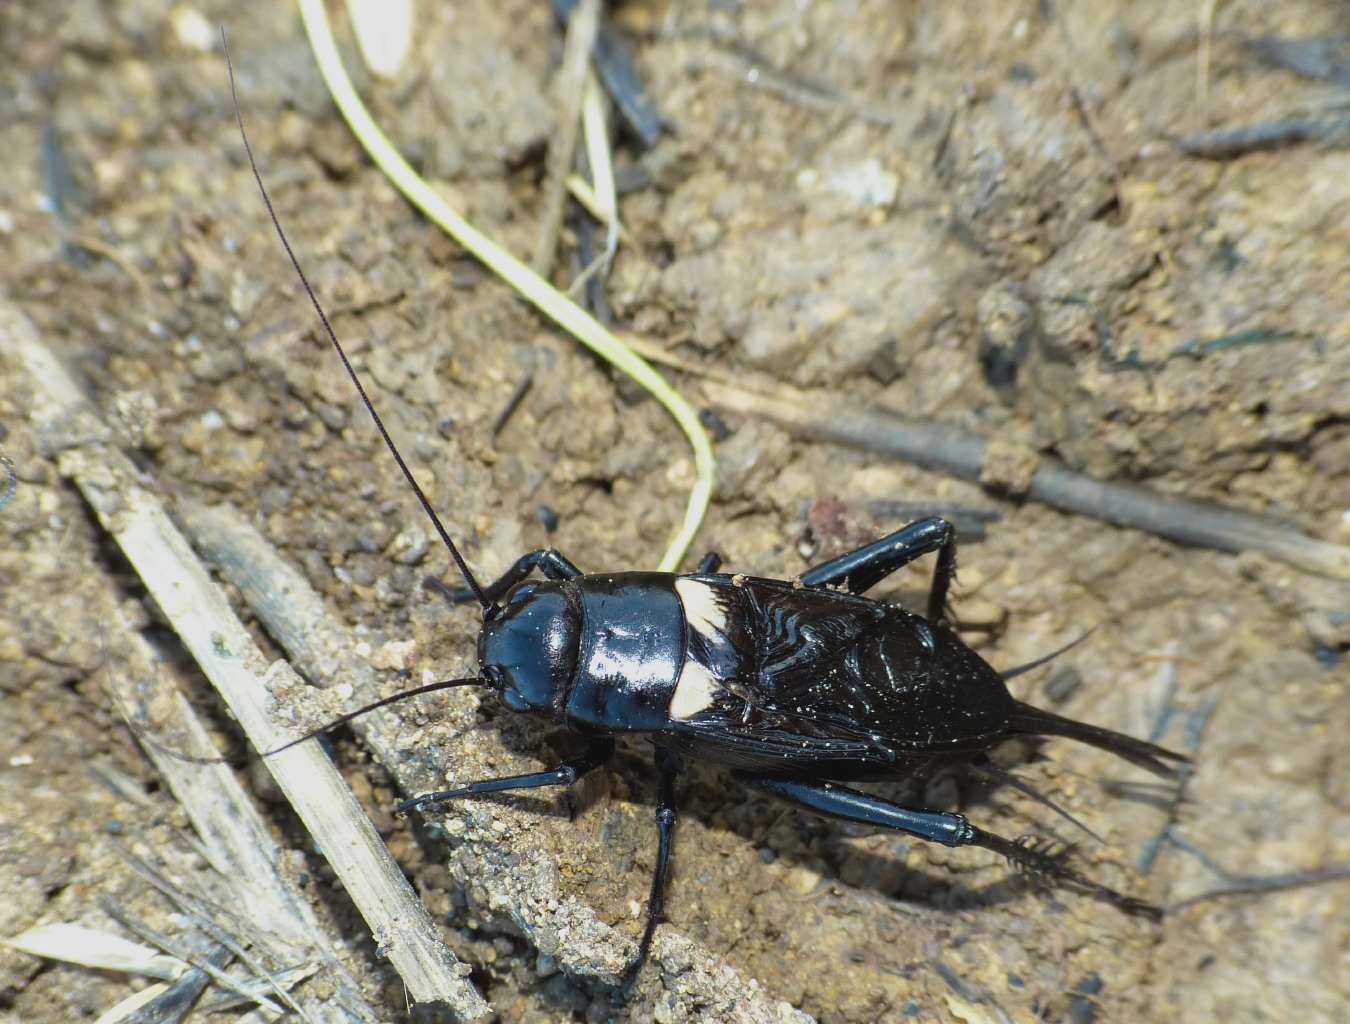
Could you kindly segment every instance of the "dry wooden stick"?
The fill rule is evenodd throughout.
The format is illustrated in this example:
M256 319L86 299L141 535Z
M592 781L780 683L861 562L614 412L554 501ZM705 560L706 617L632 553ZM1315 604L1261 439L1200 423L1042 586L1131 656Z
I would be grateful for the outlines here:
M196 548L231 582L307 679L321 687L340 683L352 686L356 704L380 699L376 674L365 660L356 654L349 634L330 617L321 597L298 570L282 558L247 519L229 506L207 506L180 498L175 511ZM384 765L396 765L402 758L395 732L386 726L398 720L390 713L375 713L354 720L350 725Z
M557 130L551 139L546 159L546 177L539 236L531 267L540 277L549 278L553 266L566 197L565 181L571 170L581 126L581 111L591 59L599 26L600 0L583 0L568 20L562 65L557 80L558 101Z
M304 962L307 950L275 950L277 935L250 913L252 894L245 889L227 906L205 894L189 892L188 885L199 891L202 887L195 878L192 883L180 884L157 869L130 849L119 844L115 848L131 870L168 900L199 930L235 956L255 980L251 982L233 982L222 995L248 1002L269 991L300 1013L307 1022L310 1018L303 1008L297 1008L289 992L290 988L312 975L319 967L318 962ZM230 874L217 863L214 851L202 840L190 838L187 845L215 868L215 875L230 889L243 889L244 879ZM295 966L270 971L231 929L231 925L249 935L248 941L257 949L271 952L273 962ZM138 632L134 640L149 654L149 644ZM336 965L354 989L356 984L341 965ZM173 698L182 701L181 694L169 687ZM194 714L184 701L189 718ZM172 759L172 755L161 752L159 756Z
M1306 571L1339 579L1350 579L1350 548L1308 537L1286 523L1208 503L1165 496L1139 486L1100 481L1075 472L1054 461L1041 458L1024 494L1027 498L1123 526L1141 529L1181 543L1232 552L1257 551ZM713 403L729 411L765 417L800 434L886 454L921 466L979 482L985 466L988 442L960 429L931 421L912 421L875 410L847 412L843 403L831 403L828 418L814 413L803 397L786 390L773 398L708 381L703 386Z
M257 808L227 765L205 763L219 754L190 703L162 671L156 671L156 658L147 640L138 631L117 630L129 640L122 646L127 672L108 673L108 686L122 709L153 708L156 734L172 733L174 746L197 760L176 757L150 742L143 747L200 837L207 860L235 897L241 925L248 925L247 938L279 964L316 958L337 972L340 981L339 1006L329 1008L301 998L298 1006L283 990L275 993L305 1020L345 1020L344 1010L373 1014L355 982L330 951L335 944L303 897L279 870L284 851L274 842ZM114 628L126 626L117 612L113 619ZM133 712L131 722L142 717Z
M619 218L616 187L604 95L595 72L591 70L587 74L582 103L582 124L588 164L594 193L601 206L602 214L600 218L606 229L605 249L577 277L568 287L568 295L577 296L594 275L599 274L602 280L607 276L618 245L619 235Z
M128 458L104 440L108 435L66 371L38 338L30 322L12 306L0 305L0 338L27 368L35 391L33 416L46 450L58 454L61 475L73 480L136 570L184 644L221 695L257 750L271 750L291 738L267 713L271 685L304 686L289 665L278 661L270 667L206 570ZM327 858L416 1001L445 1003L462 1020L484 1020L492 1011L466 976L467 972L441 941L435 926L337 770L316 743L297 746L264 762ZM215 823L227 833L234 823Z

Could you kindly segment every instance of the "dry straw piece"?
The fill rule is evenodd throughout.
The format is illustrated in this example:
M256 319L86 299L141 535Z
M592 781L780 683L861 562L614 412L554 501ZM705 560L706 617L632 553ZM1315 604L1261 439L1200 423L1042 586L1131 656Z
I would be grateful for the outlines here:
M656 370L583 309L466 220L440 194L414 171L374 120L357 93L343 65L322 0L299 0L301 15L316 61L334 102L372 160L411 203L555 323L652 394L677 422L693 448L695 477L685 515L657 568L662 571L677 570L702 522L712 495L715 463L710 441L693 408Z
M47 454L57 456L61 474L74 482L116 541L181 640L223 699L257 750L271 750L291 738L268 714L272 686L304 686L286 662L269 664L157 498L155 488L108 439L109 434L64 368L37 336L31 322L13 307L0 304L0 337L30 375L34 391L34 427ZM492 1011L466 976L468 972L442 942L437 929L336 768L316 743L301 745L264 761L400 974L414 1000L449 1004L461 1020L485 1019ZM199 832L240 876L249 879L275 913L270 926L301 941L306 933L322 934L305 898L276 870L281 855L264 823L225 765L195 764L160 755L157 759ZM194 742L206 742L204 729Z

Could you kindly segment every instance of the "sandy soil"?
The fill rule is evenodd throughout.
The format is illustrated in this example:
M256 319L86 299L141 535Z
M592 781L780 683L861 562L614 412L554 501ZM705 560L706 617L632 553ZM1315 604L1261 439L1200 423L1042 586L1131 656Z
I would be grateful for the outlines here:
M1341 86L1264 64L1244 40L1343 32L1341 4L1220 4L1202 86L1196 4L637 3L614 12L672 129L647 153L623 146L625 243L606 288L616 321L705 366L808 388L821 409L874 402L1058 456L1077 470L1280 516L1325 541L1350 542L1350 150L1312 142L1217 162L1180 155L1174 137L1346 106ZM421 587L424 574L450 572L313 324L243 164L219 46L193 26L227 25L252 139L286 228L416 471L475 566L491 577L525 549L553 544L588 570L654 564L683 508L690 455L664 412L551 329L408 207L366 161L328 101L293 12L282 5L75 0L5 5L0 23L0 287L70 367L171 504L179 495L238 507L302 570L340 618L385 657L389 679L456 675L472 661L475 620ZM1270 875L1350 860L1349 588L1260 559L1182 548L858 452L805 443L757 421L726 416L717 498L696 544L757 575L788 575L897 525L887 501L986 509L999 519L963 550L957 613L998 626L970 639L995 666L1017 665L1099 626L1058 668L1017 680L1017 694L1075 717L1147 736L1168 708L1162 740L1195 756L1198 768L1180 808L1108 756L1061 742L999 755L1108 839L1076 851L1092 876L1169 906L1222 882L1192 851L1155 840L1166 828L1238 875ZM1028 893L995 858L827 825L743 792L721 772L696 768L685 781L668 926L694 938L777 999L824 1021L1343 1021L1350 992L1350 887L1342 884L1200 902L1151 925L1078 895ZM102 899L173 926L116 849L168 850L186 826L104 692L119 663L105 634L114 611L148 635L207 710L213 705L130 570L28 428L30 383L0 350L0 442L19 474L14 500L0 511L0 937L52 920L107 926ZM417 47L395 83L357 82L388 132L476 223L521 255L533 251L560 38L546 4L421 4ZM465 862L388 814L399 795L348 737L336 745L354 787L504 1021L714 1019L714 1011L669 997L656 970L626 1008L600 983L567 976L467 885ZM453 812L552 853L564 888L632 937L653 854L649 757L637 743L574 800L503 801ZM458 723L435 756L457 778L528 771L556 759L568 742L465 693L408 712L407 730L435 730L440 707ZM130 991L126 976L43 962L0 947L0 1015L41 1024L95 1017ZM1007 834L1073 835L1019 795L937 778L919 796ZM404 1014L401 988L312 850L318 899L352 942L350 967L392 1019ZM495 440L491 425L527 372L534 386ZM926 566L881 591L913 606ZM279 836L306 846L285 808L271 803ZM559 282L578 266L569 234ZM701 405L698 379L675 379Z

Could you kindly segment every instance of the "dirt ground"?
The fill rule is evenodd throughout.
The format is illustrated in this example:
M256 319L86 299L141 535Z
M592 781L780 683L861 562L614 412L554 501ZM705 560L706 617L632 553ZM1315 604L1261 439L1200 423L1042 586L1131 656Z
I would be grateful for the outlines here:
M1350 149L1315 140L1217 161L1179 153L1177 137L1295 117L1345 117L1350 58L1340 51L1339 83L1273 66L1249 40L1343 34L1343 4L1222 3L1202 41L1202 3L633 2L612 11L670 128L652 150L620 145L624 241L605 290L616 322L705 367L806 388L820 411L875 403L1058 457L1077 470L1277 516L1324 540L1350 544ZM390 680L459 675L473 660L474 613L447 609L421 578L451 573L314 326L244 164L218 41L200 27L227 26L252 142L291 240L415 470L476 568L491 578L523 550L552 544L586 569L654 566L683 509L692 474L690 452L662 410L551 328L403 202L365 159L327 98L295 14L286 4L76 0L0 7L0 295L31 317L171 504L184 496L241 509L376 652L413 640L385 662ZM1000 832L1072 838L1085 873L1168 908L1223 883L1203 854L1237 876L1273 875L1350 861L1350 588L1264 560L1181 547L856 451L800 441L763 422L721 414L718 493L689 561L713 547L737 570L783 577L897 526L897 505L997 514L963 549L957 615L996 626L968 637L994 666L1015 666L1099 627L1055 667L1015 680L1015 694L1073 717L1160 740L1195 757L1197 769L1179 806L1128 765L1064 741L999 755L1107 839L1087 842L1022 795L940 777L915 796ZM769 996L824 1021L1345 1021L1350 998L1350 884L1196 901L1153 924L1077 894L1028 892L996 858L825 824L743 791L720 771L696 767L684 781L667 925L710 950ZM120 665L106 631L114 613L148 635L204 708L212 705L131 571L28 426L30 382L0 349L0 440L19 477L0 527L0 938L54 920L108 927L108 898L173 926L117 852L171 847L187 827L105 693ZM400 794L348 736L335 747L356 791L503 1021L718 1019L723 1012L674 999L656 968L626 1006L596 980L570 976L474 892L453 822L483 823L555 856L561 889L632 938L654 855L650 758L637 743L570 804L559 796L452 808L444 847L389 815ZM522 256L533 252L561 38L546 3L420 3L416 47L395 82L357 81L388 134L470 219ZM433 749L442 778L529 771L554 761L568 742L462 691L405 714L410 735L448 708L459 724ZM94 1018L143 982L0 950L0 1017L37 1024ZM390 1020L404 1018L403 990L314 853L318 894L351 942L349 967ZM916 607L927 565L880 591ZM524 376L534 384L495 439L491 427ZM305 846L283 806L270 804L279 836ZM558 282L577 272L575 234L567 233ZM360 66L345 19L337 21L349 68ZM672 377L701 409L700 379Z

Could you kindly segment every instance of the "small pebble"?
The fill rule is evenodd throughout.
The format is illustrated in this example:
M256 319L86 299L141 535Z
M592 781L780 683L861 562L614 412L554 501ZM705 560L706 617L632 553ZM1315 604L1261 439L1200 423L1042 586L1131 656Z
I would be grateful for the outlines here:
M793 892L799 895L805 896L815 891L821 880L820 874L800 864L788 872L785 879L788 888Z
M732 431L717 413L712 408L705 408L698 413L699 422L709 434L714 443L719 443L731 436Z
M1064 667L1054 673L1045 685L1044 690L1047 700L1055 704L1062 704L1079 689L1082 684L1082 678L1077 669L1070 667Z
M202 52L209 52L213 48L218 37L216 31L203 14L194 8L185 6L175 8L170 17L173 29L178 42L186 48Z

